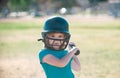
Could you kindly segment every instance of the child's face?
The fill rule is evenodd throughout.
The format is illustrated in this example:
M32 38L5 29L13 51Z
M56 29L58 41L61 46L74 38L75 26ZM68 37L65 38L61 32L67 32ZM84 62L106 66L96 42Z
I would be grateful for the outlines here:
M65 39L65 34L61 33L50 33L48 34L47 35L48 39L49 37L48 41L49 45L51 45L54 49L59 50L59 49L61 45L61 43L62 45L64 40L62 39Z

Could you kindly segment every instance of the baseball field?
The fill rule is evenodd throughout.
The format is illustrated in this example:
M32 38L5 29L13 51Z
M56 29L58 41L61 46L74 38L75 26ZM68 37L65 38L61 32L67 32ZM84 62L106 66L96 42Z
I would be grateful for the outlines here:
M78 57L81 63L81 71L77 72L73 71L75 74L76 78L120 78L120 19L115 19L108 16L89 16L73 15L71 16L69 15L64 17L68 19L68 21L69 21L71 37L71 41L75 42L75 43L80 50L81 52L79 56ZM41 34L44 22L47 17L35 18L27 17L23 17L25 18L17 18L0 19L0 78L45 78L45 74L39 63L38 56L38 52L42 47L43 49L43 44L42 42L38 42L37 39L41 38Z

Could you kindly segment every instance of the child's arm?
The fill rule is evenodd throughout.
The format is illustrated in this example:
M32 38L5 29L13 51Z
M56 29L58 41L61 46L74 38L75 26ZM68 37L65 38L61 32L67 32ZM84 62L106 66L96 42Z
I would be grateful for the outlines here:
M72 69L76 71L79 71L81 68L79 60L77 57L77 56L74 55L72 62Z
M74 53L79 49L75 48L72 48L74 49L71 49L69 53L61 59L59 59L54 56L50 54L47 55L43 58L42 63L47 63L51 65L57 66L58 67L62 67L66 66L71 59L74 55Z

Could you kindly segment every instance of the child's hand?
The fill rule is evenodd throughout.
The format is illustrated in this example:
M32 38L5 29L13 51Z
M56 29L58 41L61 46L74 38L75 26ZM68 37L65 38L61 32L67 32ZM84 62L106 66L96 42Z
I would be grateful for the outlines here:
M76 54L76 53L79 49L75 47L73 47L69 52L74 55Z
M69 43L69 48L71 49L77 46L72 42ZM78 55L80 54L80 50L79 49L73 54Z

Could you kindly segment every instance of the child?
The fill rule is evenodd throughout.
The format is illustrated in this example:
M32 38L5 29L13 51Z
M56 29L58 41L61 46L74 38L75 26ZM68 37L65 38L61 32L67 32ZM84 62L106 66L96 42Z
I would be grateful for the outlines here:
M42 33L42 37L43 37L42 41L44 42L44 49L42 49L39 53L39 57L40 63L42 66L45 72L47 78L75 78L73 73L72 70L73 69L77 71L80 70L80 63L76 55L74 54L76 53L78 49L75 47L68 51L67 52L66 48L69 42L70 36L69 30L68 25L69 27L67 20L62 17L56 16L57 17L53 17L46 20L44 26L44 31Z

